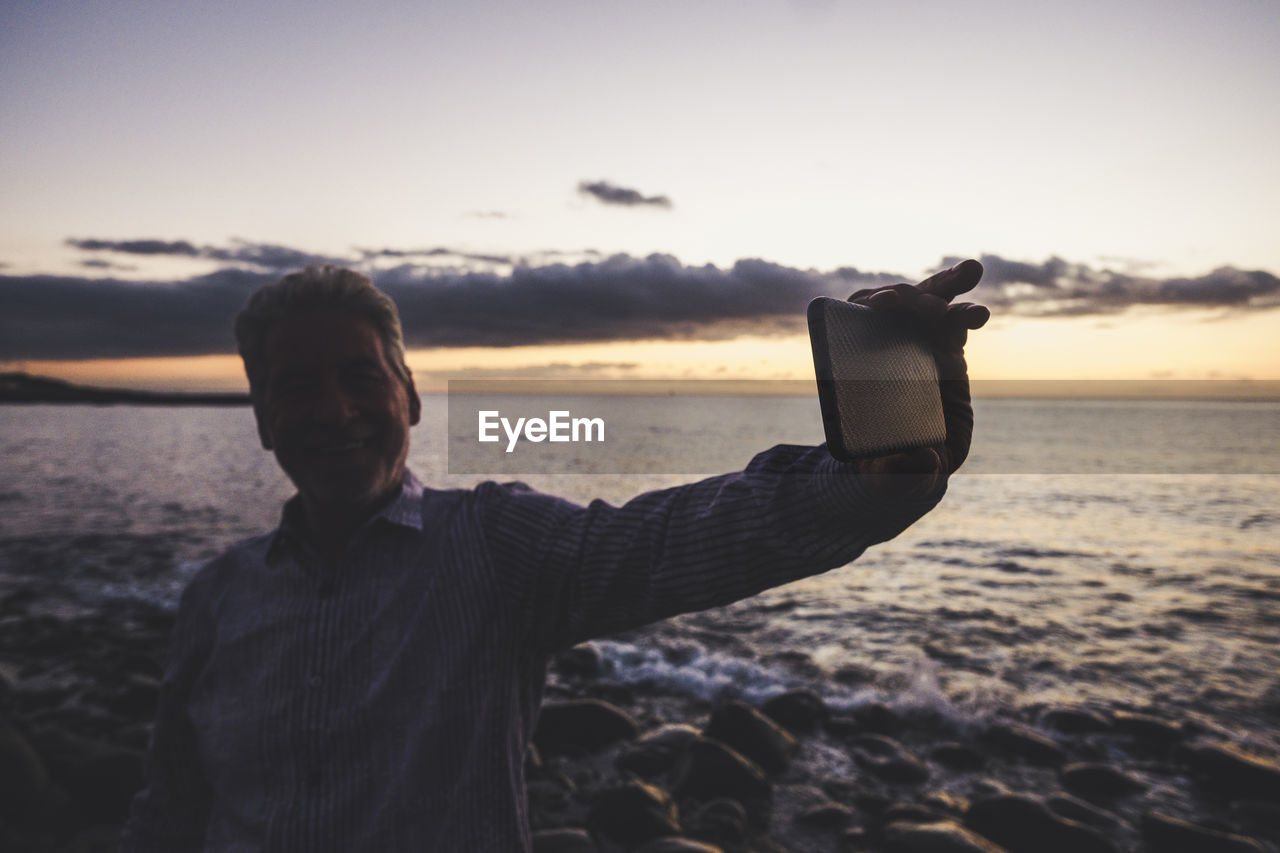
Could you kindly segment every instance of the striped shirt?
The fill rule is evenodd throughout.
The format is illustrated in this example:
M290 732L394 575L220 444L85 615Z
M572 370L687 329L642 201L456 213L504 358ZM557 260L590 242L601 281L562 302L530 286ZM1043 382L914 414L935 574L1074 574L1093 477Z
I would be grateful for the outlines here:
M182 596L147 763L148 787L136 797L120 851L342 851L528 851L530 847L523 768L551 653L572 644L679 613L725 604L794 579L845 564L872 544L895 536L937 502L889 507L875 505L854 475L820 448L780 446L756 456L744 471L640 496L618 507L597 500L585 508L516 484L484 483L471 490L431 491L407 474L400 496L362 527L339 558L321 559L295 532L296 499L288 503L279 529L236 546L200 569Z

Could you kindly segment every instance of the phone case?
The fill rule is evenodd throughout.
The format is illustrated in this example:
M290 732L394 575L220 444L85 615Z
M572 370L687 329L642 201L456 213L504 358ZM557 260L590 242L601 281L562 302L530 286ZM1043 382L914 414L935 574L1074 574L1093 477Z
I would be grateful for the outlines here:
M808 321L827 447L834 457L846 461L888 454L944 443L946 433L936 364L930 344L895 315L838 299L819 296L808 305Z

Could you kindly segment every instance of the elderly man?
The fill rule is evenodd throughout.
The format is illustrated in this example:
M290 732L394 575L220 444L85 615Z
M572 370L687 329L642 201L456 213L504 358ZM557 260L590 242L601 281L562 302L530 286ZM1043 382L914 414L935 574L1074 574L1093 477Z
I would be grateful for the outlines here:
M962 350L967 330L986 322L985 308L948 302L977 283L982 267L970 260L923 283L858 293L854 298L879 309L906 313L931 330L944 382L947 442L938 448L852 464L837 463L823 448L778 446L755 457L744 471L638 497L617 508L597 500L586 508L512 484L443 491L424 488L406 468L410 429L421 415L394 305L361 274L333 267L309 268L256 291L236 321L236 333L250 383L259 436L297 488L276 531L233 547L197 573L182 596L148 761L148 787L137 797L124 836L123 851L528 851L523 765L551 653L575 643L679 613L732 602L779 584L841 565L897 534L934 506L967 452L973 422Z

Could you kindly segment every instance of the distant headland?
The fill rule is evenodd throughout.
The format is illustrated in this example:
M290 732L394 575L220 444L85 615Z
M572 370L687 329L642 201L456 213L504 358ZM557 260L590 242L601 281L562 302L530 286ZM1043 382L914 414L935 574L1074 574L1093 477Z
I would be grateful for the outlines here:
M57 404L195 406L238 406L251 404L247 393L159 392L128 389L100 388L73 384L62 380L36 376L21 372L0 372L0 404Z

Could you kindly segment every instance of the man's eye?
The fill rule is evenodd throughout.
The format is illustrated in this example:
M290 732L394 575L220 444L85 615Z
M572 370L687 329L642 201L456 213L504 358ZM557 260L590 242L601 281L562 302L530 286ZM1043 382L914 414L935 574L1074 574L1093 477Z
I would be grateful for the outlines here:
M271 389L273 394L278 397L292 399L304 397L315 393L319 386L318 382L300 379L281 380L274 384Z
M380 372L369 370L359 370L347 373L344 377L346 381L355 387L368 388L376 387L382 385L385 381L383 376Z

